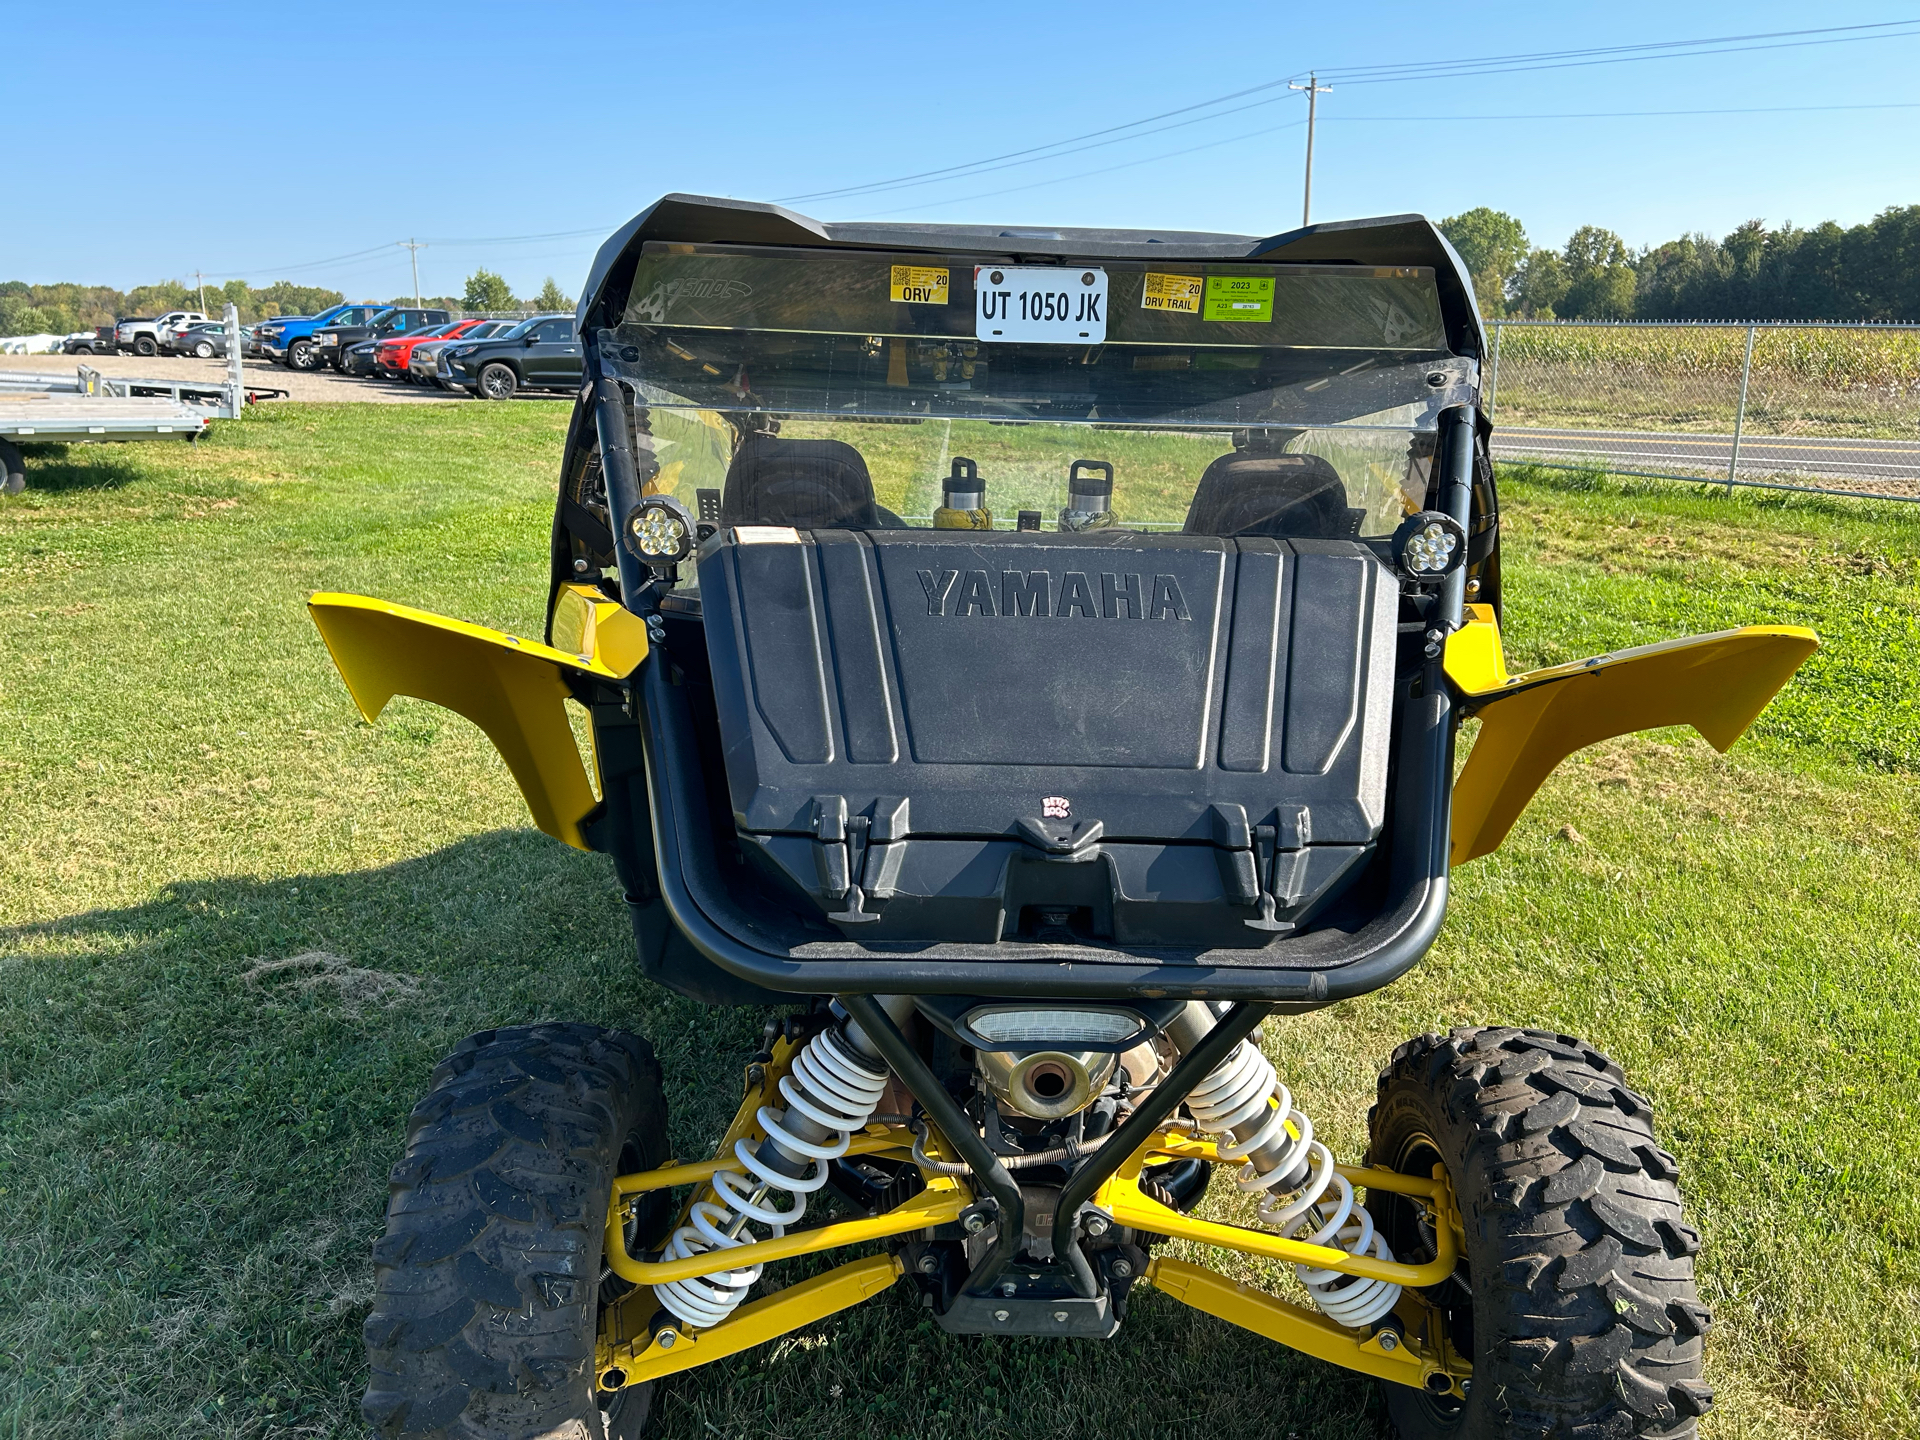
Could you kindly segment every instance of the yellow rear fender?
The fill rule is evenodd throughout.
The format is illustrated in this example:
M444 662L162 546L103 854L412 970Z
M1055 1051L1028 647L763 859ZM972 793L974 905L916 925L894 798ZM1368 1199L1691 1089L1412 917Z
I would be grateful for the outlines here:
M1498 627L1490 606L1468 605L1468 623L1448 638L1443 664L1466 709L1482 718L1481 730L1452 791L1451 862L1456 865L1496 850L1536 791L1561 760L1576 750L1614 736L1667 726L1690 725L1720 751L1728 750L1820 643L1812 630L1796 627L1756 626L1663 642L1512 676L1507 675Z
M567 650L389 602L348 594L320 593L308 600L310 612L361 714L372 723L396 694L440 704L474 722L487 734L518 784L538 829L576 848L589 849L579 826L597 804L566 713L569 671L617 681L632 673L647 655L646 630L641 620L588 586L567 586L557 599L552 633Z

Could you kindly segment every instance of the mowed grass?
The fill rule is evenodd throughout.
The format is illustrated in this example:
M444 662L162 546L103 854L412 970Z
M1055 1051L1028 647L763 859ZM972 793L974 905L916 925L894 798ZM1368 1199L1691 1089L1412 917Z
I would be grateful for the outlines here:
M406 1114L437 1058L469 1031L554 1015L626 1026L652 1037L668 1070L678 1155L705 1155L724 1123L762 1016L702 1010L641 981L609 865L532 833L502 765L464 720L403 700L374 728L359 722L302 610L310 590L350 588L537 634L563 406L263 407L199 444L34 453L28 494L0 506L0 1438L356 1435L372 1241ZM1620 741L1577 756L1551 781L1501 853L1458 871L1453 916L1429 961L1388 991L1266 1028L1268 1049L1340 1154L1358 1157L1376 1067L1410 1033L1508 1021L1581 1033L1615 1055L1650 1096L1706 1241L1701 1282L1716 1313L1708 1370L1721 1395L1710 1436L1884 1437L1920 1433L1920 1204L1915 1198L1920 832L1916 812L1920 516L1815 498L1740 497L1507 473L1507 635L1516 666L1749 621L1814 624L1828 645L1729 757L1679 732ZM1142 1290L1120 1339L1106 1345L947 1338L896 1288L868 1306L671 1382L659 1412L664 1436L1380 1436L1385 1421L1372 1383L1296 1357ZM1233 1273L1285 1288L1275 1269L1226 1260Z

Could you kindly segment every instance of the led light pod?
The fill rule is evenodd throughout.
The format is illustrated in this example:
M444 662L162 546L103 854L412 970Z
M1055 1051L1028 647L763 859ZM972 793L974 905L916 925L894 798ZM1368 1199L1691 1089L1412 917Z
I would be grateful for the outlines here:
M695 540L694 522L688 510L670 495L648 495L629 512L623 527L623 540L630 552L651 568L665 570L685 559L691 553Z
M1466 536L1463 527L1451 516L1439 511L1421 511L1408 518L1396 531L1393 541L1394 554L1403 574L1410 580L1426 583L1442 581L1466 562Z

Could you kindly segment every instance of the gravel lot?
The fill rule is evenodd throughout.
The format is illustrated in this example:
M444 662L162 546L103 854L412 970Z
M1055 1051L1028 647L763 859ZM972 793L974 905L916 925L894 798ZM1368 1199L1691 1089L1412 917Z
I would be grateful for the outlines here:
M298 372L266 361L248 360L244 365L249 385L286 390L292 400L333 402L352 401L413 404L469 401L465 393L387 381L344 377L332 372ZM40 355L0 355L0 369L50 375L71 376L79 364L86 364L107 375L160 379L224 380L227 361L172 357Z

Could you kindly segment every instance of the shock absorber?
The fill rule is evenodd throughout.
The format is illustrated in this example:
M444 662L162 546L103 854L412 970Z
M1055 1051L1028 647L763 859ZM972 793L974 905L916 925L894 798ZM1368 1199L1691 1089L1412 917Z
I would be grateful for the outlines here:
M719 1170L711 1178L711 1198L698 1199L689 1209L688 1222L671 1235L661 1258L671 1261L734 1249L763 1238L778 1238L804 1215L808 1196L826 1185L829 1162L847 1151L852 1133L867 1126L888 1084L886 1067L873 1054L856 1026L848 1024L820 1031L807 1043L778 1087L787 1108L761 1107L756 1116L766 1136L757 1145L742 1137L733 1148L738 1167ZM685 1324L706 1329L727 1319L762 1273L761 1265L744 1268L724 1268L654 1288L657 1300ZM774 1191L786 1191L792 1202L783 1208L770 1202ZM764 1226L769 1235L755 1235L752 1225Z
M1217 1138L1218 1153L1225 1159L1243 1162L1235 1181L1241 1192L1260 1195L1259 1218L1287 1237L1389 1261L1395 1258L1365 1207L1356 1202L1352 1184L1337 1172L1328 1146L1314 1139L1312 1121L1293 1105L1291 1093L1256 1046L1248 1039L1237 1046L1185 1099L1198 1127ZM1360 1329L1390 1313L1402 1290L1399 1285L1296 1264L1296 1273L1318 1308L1339 1324ZM1215 1018L1203 1003L1193 1001L1168 1031L1176 1046L1185 1051L1212 1027Z

